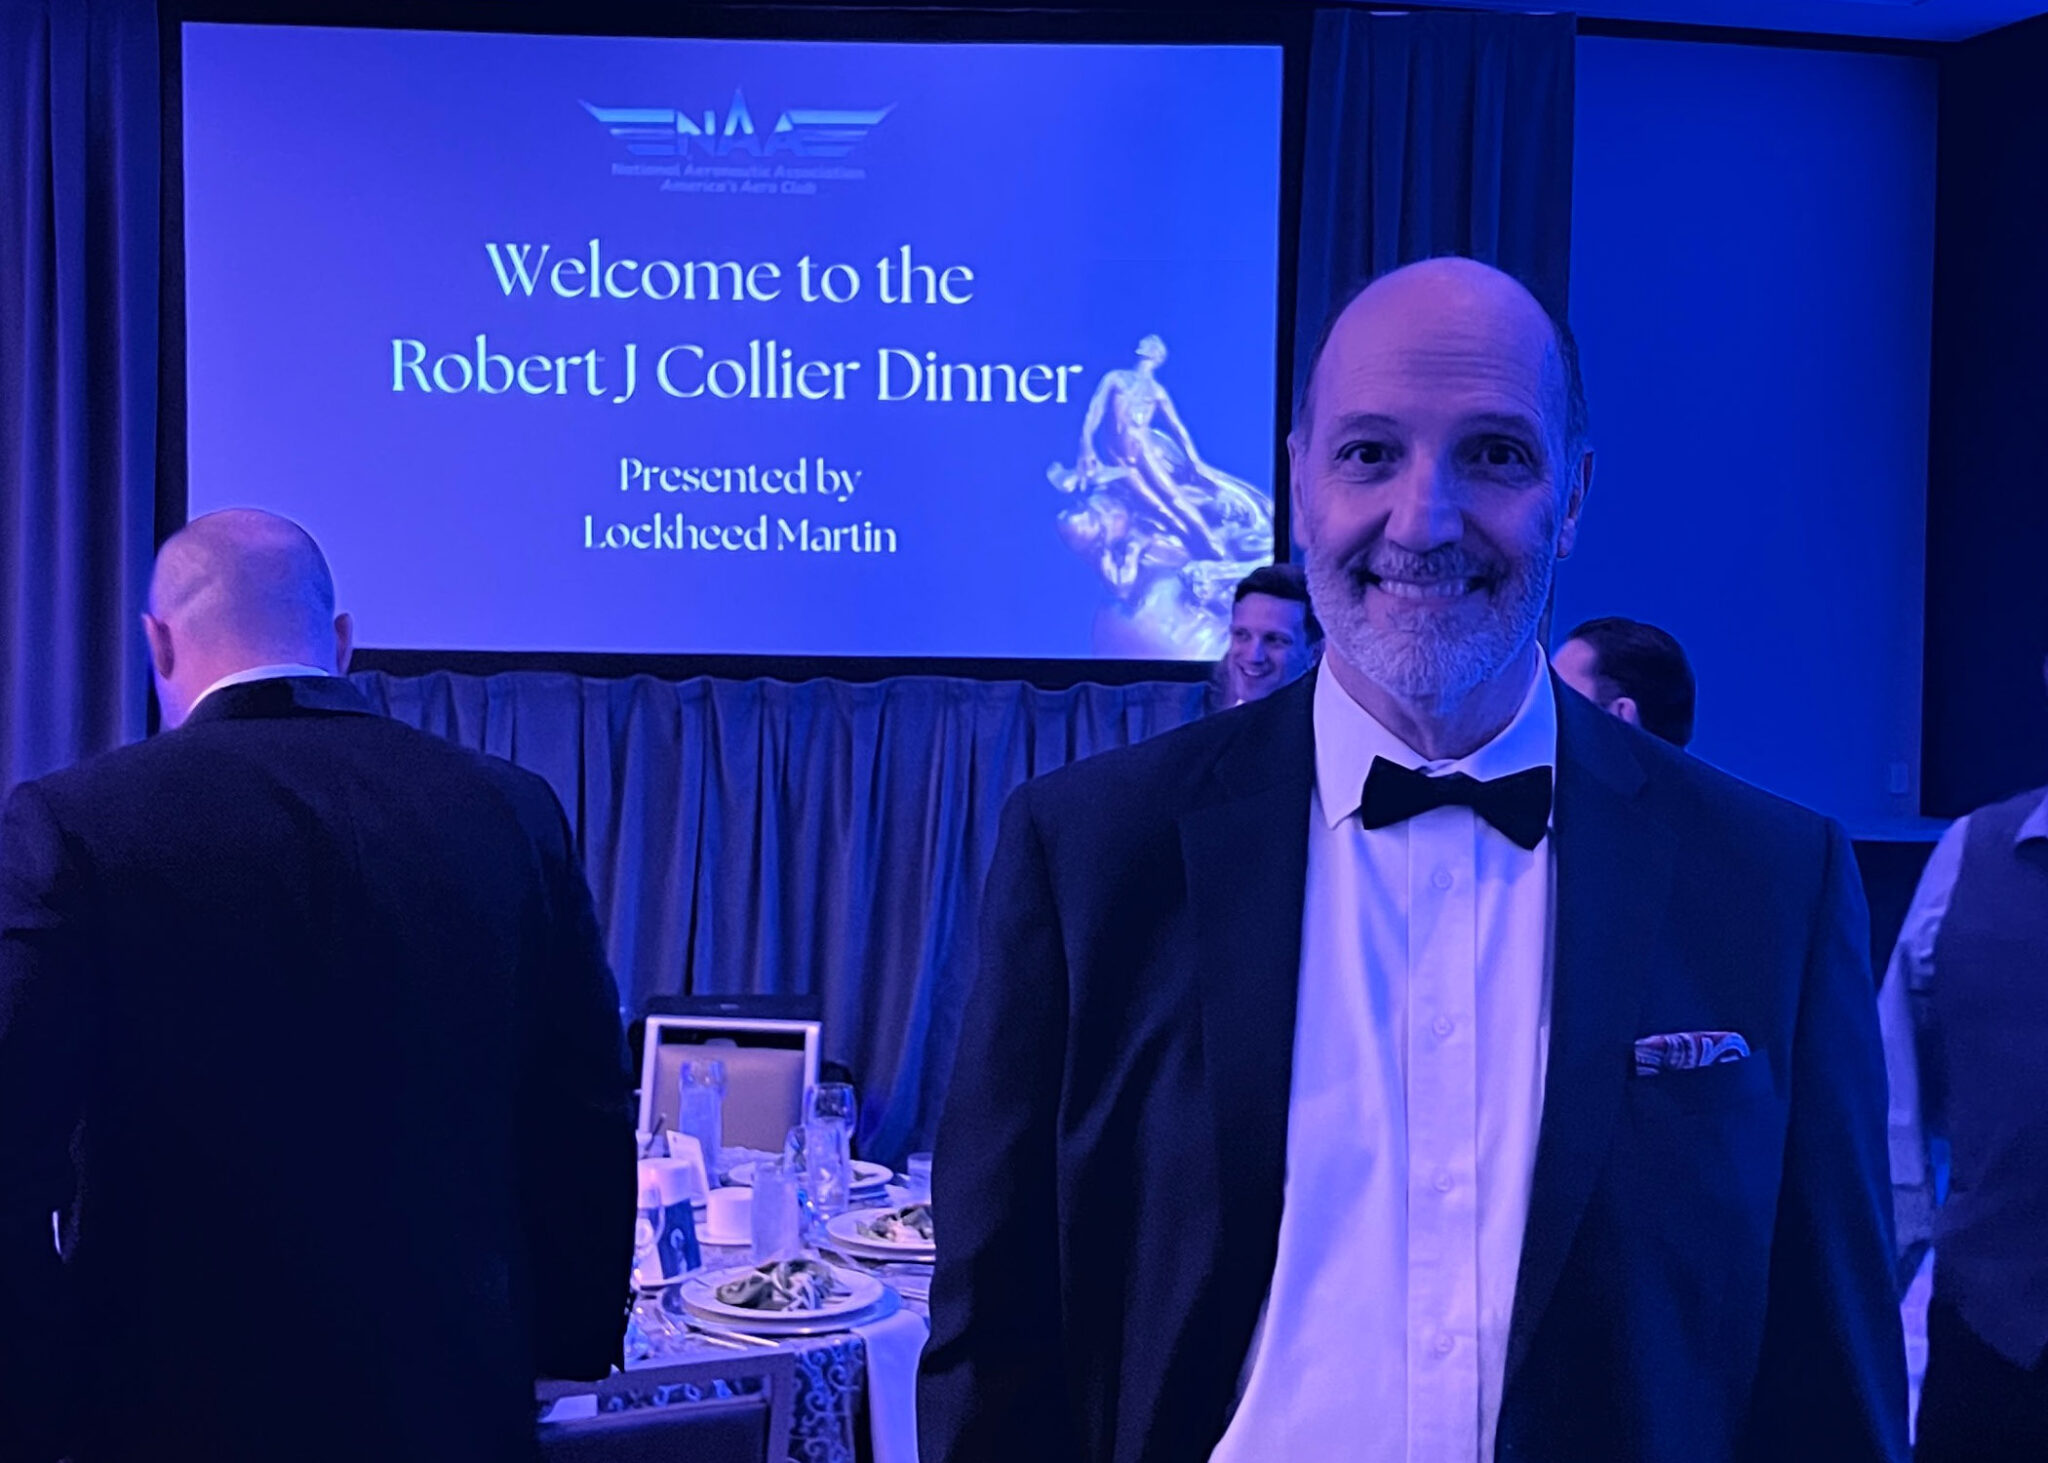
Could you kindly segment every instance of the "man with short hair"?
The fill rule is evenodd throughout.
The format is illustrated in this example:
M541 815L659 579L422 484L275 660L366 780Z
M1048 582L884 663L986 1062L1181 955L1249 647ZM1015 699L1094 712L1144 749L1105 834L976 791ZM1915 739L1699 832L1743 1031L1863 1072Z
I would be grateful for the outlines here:
M919 1409L925 1463L1168 1463L1340 1458L1360 1463L1697 1463L1715 1459L1893 1463L1904 1455L1904 1372L1885 1199L1884 1089L1858 879L1842 829L1626 730L1548 678L1535 633L1591 483L1583 397L1569 336L1518 283L1475 261L1439 258L1383 276L1337 314L1313 363L1291 447L1293 520L1327 647L1316 674L1253 705L1065 768L1020 789L1006 808L934 1171L940 1240Z
M1302 676L1312 666L1324 634L1311 605L1305 574L1298 565L1279 563L1261 566L1239 582L1234 591L1229 646L1218 667L1217 701L1224 710L1263 698Z
M525 1463L535 1456L533 1387L536 1376L601 1377L619 1355L630 1266L634 1151L615 989L562 808L540 778L378 716L344 678L353 633L319 549L300 527L266 513L237 509L198 518L162 546L143 618L166 732L13 791L0 822L0 1455L15 1463L147 1463L182 1457L217 1463ZM52 1211L66 1215L63 1256L52 1246Z
M1552 666L1561 681L1614 716L1683 749L1691 740L1695 724L1696 682L1683 648L1670 634L1654 626L1622 617L1604 617L1585 622L1572 631L1553 657Z

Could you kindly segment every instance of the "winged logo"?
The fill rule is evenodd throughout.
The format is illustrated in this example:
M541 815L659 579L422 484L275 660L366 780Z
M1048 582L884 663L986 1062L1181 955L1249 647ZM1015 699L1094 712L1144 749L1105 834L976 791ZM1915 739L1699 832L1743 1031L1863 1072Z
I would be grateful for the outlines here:
M584 109L634 156L675 157L694 151L711 156L788 154L796 157L835 158L848 156L894 109L893 105L875 109L789 108L782 111L766 134L758 131L742 91L737 89L722 119L714 108L695 113L676 108L642 107L606 107L583 101Z

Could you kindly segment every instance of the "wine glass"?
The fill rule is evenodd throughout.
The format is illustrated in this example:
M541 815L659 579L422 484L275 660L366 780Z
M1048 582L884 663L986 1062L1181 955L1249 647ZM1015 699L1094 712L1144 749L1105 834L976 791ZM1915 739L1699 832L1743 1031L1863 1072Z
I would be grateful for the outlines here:
M807 1091L805 1117L806 1123L842 1125L850 1136L856 1126L857 1102L853 1084L844 1082L828 1082L815 1085Z

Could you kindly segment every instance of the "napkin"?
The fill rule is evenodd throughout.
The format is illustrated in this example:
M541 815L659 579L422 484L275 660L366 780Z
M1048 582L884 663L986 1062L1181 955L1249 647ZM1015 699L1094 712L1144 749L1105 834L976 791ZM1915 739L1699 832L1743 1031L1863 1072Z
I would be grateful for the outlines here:
M926 1318L905 1307L882 1319L852 1327L866 1347L867 1385L874 1463L917 1463L916 1382L921 1352L930 1332Z

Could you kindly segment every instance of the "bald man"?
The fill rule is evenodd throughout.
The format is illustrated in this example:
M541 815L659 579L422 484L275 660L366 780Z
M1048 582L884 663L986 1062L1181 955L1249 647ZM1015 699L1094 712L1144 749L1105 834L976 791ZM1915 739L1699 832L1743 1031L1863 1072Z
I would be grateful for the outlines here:
M1572 550L1593 473L1583 392L1570 336L1514 281L1473 261L1443 258L1377 280L1334 317L1315 359L1290 447L1293 517L1327 651L1316 673L1248 707L1027 783L1006 809L934 1172L940 1246L919 1408L926 1463L1324 1460L1395 1463L1902 1459L1904 1358L1891 1282L1883 1081L1857 876L1841 829L1715 772L1557 688L1535 639L1557 563Z
M532 1459L535 1376L601 1377L619 1353L630 1260L634 1157L616 996L564 815L548 787L530 774L380 718L343 678L352 635L319 548L293 523L239 509L198 519L163 545L143 620L167 731L153 740L13 790L0 823L0 1457L12 1462L453 1463ZM52 1243L52 1211L65 1216L63 1256Z

